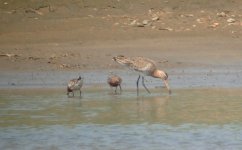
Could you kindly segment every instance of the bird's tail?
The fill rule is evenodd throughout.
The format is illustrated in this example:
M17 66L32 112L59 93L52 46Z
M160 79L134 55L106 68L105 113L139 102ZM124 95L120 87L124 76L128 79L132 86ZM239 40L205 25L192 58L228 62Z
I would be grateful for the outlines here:
M118 55L120 56L113 57L113 59L111 59L122 65L130 65L132 63L130 59L122 55Z

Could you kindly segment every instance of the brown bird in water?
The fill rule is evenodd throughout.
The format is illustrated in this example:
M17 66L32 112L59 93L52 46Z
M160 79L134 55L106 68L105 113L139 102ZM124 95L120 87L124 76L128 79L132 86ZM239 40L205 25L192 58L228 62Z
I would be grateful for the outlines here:
M73 79L68 82L67 89L67 94L69 98L69 93L72 93L72 97L74 97L74 91L75 91L79 90L80 94L81 97L81 89L83 85L83 79L80 75L77 79Z
M115 93L117 93L117 88L119 85L120 91L121 94L122 90L121 85L122 81L121 77L120 77L116 75L110 75L107 80L107 82L110 86L111 87L115 87Z
M142 84L148 93L151 93L145 85L144 80L144 76L150 76L156 78L160 78L164 83L166 87L169 92L170 95L171 93L171 91L168 82L168 74L165 72L161 70L158 70L156 66L154 61L147 58L141 57L126 57L121 55L119 56L113 57L113 60L118 63L125 66L130 69L135 71L139 73L139 75L136 83L137 87L137 95L139 95L139 80L141 76L142 78Z

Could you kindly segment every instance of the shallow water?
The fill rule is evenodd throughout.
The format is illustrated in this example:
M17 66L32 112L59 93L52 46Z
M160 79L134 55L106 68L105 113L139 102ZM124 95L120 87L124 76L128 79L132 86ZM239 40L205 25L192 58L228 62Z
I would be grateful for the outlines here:
M47 88L56 88L65 87L68 81L73 78L77 78L80 74L84 79L84 87L104 87L108 88L106 81L108 76L111 71L115 74L119 75L123 80L122 84L125 90L126 88L132 89L135 88L138 75L132 71L125 70L94 70L88 71L84 71L73 72L69 71L58 71L36 72L0 72L0 88L40 88L38 87ZM242 88L242 64L237 66L218 66L202 67L194 68L196 67L186 68L176 68L167 70L169 77L169 83L172 89L183 88L208 88L212 87L227 88ZM164 86L161 80L150 77L145 77L146 81L146 85L151 88Z
M218 89L214 88L200 89L179 89L173 90L173 94L170 97L166 92L159 89L152 89L152 94L148 94L144 91L141 92L140 97L137 98L135 90L129 90L125 91L121 94L114 95L110 90L96 88L98 89L84 89L82 97L67 98L63 90L55 89L10 89L0 90L0 149L60 149L165 149L242 149L242 96L241 89Z

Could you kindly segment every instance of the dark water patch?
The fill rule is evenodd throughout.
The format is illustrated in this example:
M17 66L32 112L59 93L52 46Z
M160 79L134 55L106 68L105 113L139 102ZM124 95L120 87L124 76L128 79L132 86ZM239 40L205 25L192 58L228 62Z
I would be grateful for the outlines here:
M196 149L200 150L207 149L234 149L238 150L242 148L242 128L240 124L215 125L197 124L186 124L174 126L163 124L144 124L122 125L118 124L110 125L86 124L80 124L82 125L68 126L55 125L51 126L43 126L39 128L20 127L16 128L15 127L1 128L0 131L0 149L24 149L28 150L37 149L74 149L72 150L81 149L140 149L183 149L181 150Z

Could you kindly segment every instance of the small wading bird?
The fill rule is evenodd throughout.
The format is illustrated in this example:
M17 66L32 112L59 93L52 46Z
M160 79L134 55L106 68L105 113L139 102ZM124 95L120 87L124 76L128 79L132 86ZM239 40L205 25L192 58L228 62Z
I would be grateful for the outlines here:
M171 93L171 91L169 87L168 80L168 74L165 72L161 70L158 70L153 60L147 59L149 58L139 57L126 57L121 55L119 56L113 57L113 60L120 64L125 66L132 70L133 70L139 73L139 75L136 83L137 87L137 95L139 95L139 80L141 76L142 78L142 84L148 93L150 93L144 82L144 76L151 76L155 78L160 78L164 83L166 87L169 92L170 95Z
M120 91L121 94L122 90L121 86L122 80L119 76L115 75L110 75L107 80L107 82L110 86L111 87L115 87L115 93L117 93L117 88L119 85Z
M79 90L80 94L81 97L81 89L83 84L83 80L81 76L80 75L77 79L73 79L68 82L67 89L67 93L68 97L70 97L69 93L72 93L72 97L74 97L74 91L75 91Z

